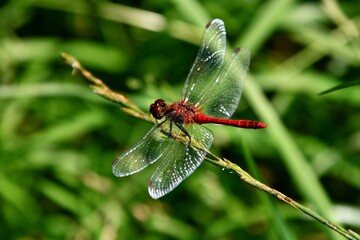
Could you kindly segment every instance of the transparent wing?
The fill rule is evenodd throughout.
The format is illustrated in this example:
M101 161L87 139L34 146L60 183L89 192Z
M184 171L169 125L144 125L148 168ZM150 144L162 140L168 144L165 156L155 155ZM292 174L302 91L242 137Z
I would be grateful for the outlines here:
M213 83L207 90L203 95L197 104L204 114L215 117L224 118L229 118L235 111L239 103L241 96L243 88L244 82L246 78L250 63L250 51L245 48L237 48L222 68L219 75Z
M176 187L186 178L195 171L195 170L202 162L206 154L205 152L177 141L173 139L171 147L167 149L165 154L161 158L161 162L160 164L152 176L149 183L149 193L152 198L156 199L161 197L173 190ZM192 141L198 141L202 144L204 149L209 149L213 139L213 135L211 131L203 126L193 124L195 125L188 125L187 130L192 137Z
M203 95L204 91L214 82L217 76L224 59L226 43L226 34L224 24L222 20L218 19L214 19L207 24L203 34L198 53L194 63L186 80L185 83L182 94L182 98L190 103L194 104L198 102L199 98Z
M162 128L156 124L143 138L140 142L136 144L133 148L121 155L115 159L112 166L113 174L118 177L121 177L133 174L143 169L149 165L153 163L162 156L162 155L170 145L172 141L162 132Z

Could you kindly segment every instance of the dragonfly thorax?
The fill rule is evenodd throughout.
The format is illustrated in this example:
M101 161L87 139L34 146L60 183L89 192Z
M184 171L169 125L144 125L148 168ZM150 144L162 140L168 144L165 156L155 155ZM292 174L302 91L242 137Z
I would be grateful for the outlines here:
M157 99L150 107L150 111L153 117L157 119L160 119L164 117L164 116L171 121L176 123L183 124L193 123L194 121L194 117L196 113L197 112L195 107L191 105L187 104L184 100L170 104L172 105L165 104L167 103L163 100L161 99Z

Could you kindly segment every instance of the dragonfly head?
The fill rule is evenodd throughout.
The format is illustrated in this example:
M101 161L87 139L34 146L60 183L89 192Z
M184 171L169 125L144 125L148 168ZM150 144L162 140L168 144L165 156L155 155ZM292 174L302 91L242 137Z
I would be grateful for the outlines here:
M150 112L155 119L161 119L164 115L166 108L167 105L163 99L157 99L154 103L150 105Z

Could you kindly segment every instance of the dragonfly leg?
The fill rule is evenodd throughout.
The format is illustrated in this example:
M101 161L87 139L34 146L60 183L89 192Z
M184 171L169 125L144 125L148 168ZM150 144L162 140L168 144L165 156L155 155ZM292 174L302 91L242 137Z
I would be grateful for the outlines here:
M173 138L171 132L172 134L172 122L170 122L170 127L169 132L163 131L165 130L161 130L161 132L169 137ZM162 127L160 126L163 125L167 120L166 118L165 120L157 124L158 127Z
M170 128L168 134L169 137L171 137L172 129L172 123L174 122L170 122Z
M173 125L172 126L173 122L171 121L170 120L169 132L165 133L168 137L175 139L176 138L172 135L172 131Z
M191 137L187 131L183 126L183 125L180 124L175 122L175 125L189 138L189 142L186 144L190 145L191 143Z
M173 128L173 124L174 122L176 126L189 138L189 142L186 144L190 145L191 143L191 137L187 130L182 126L184 125L171 121L170 120L169 132L161 131L169 137L174 139L177 138L173 136L172 133ZM158 123L159 128L161 125L167 121L167 118L165 121Z

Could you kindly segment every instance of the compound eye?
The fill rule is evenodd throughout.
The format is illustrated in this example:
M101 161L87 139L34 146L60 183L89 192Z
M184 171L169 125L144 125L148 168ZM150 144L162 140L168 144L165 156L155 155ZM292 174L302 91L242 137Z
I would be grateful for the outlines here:
M165 107L166 105L165 101L162 99L157 99L154 104L155 104L161 107Z
M150 112L155 119L161 119L164 115L166 104L164 100L162 99L157 99L154 103L150 105Z

